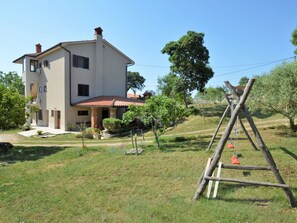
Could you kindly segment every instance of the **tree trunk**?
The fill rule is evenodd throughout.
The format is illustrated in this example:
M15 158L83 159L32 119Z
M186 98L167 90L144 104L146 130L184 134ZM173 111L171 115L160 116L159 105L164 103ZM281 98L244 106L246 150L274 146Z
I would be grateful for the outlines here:
M157 145L158 148L160 148L160 146L157 133L155 128L153 126L153 131Z
M187 99L187 95L185 90L183 93L183 100L186 108L188 108Z
M291 117L289 119L290 127L293 132L297 132L297 124L295 124L294 119L295 118Z

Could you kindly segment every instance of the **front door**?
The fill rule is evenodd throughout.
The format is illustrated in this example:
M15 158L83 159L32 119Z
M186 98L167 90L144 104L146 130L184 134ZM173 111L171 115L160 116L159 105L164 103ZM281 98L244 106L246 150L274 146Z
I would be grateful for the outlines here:
M106 118L109 118L109 110L107 109L102 109L102 120Z
M61 116L61 112L60 111L56 111L56 128L59 129L60 129Z

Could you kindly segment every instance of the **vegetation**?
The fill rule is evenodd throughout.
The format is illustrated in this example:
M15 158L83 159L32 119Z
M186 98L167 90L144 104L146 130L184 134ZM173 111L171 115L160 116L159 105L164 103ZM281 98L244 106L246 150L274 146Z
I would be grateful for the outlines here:
M291 39L291 41L294 46L297 47L297 28L292 32ZM297 48L296 48L294 52L296 55L297 53Z
M295 124L295 120L297 113L297 87L297 65L296 61L291 63L285 63L279 66L274 69L269 73L258 77L256 81L250 96L250 105L253 110L260 109L265 112L275 112L281 114L287 118L288 118L290 125L292 131L297 132L297 124Z
M172 73L176 74L179 78L176 84L178 91L176 92L183 92L183 100L186 107L187 105L187 95L194 90L204 91L203 90L209 79L212 78L214 73L208 64L209 57L209 53L206 47L203 45L204 41L204 34L192 31L188 31L186 35L182 36L178 41L172 41L168 43L164 47L161 52L169 55L169 60L172 64L170 68Z
M2 84L8 88L19 93L19 94L24 95L24 85L22 81L22 78L15 72L8 72L7 74L0 71L0 83Z
M225 98L224 96L225 90L223 87L213 87L209 86L211 87L205 88L204 92L197 92L195 99L197 102L201 102L201 101L205 102L212 103L222 102Z
M7 129L19 127L25 123L25 112L26 100L24 96L19 94L14 88L10 88L1 83L0 84L0 123L1 129Z
M144 83L146 79L142 76L138 73L140 72L134 72L128 71L127 78L127 91L129 91L131 89L134 93L135 95L136 91L136 90L140 90L140 91L145 87Z
M104 129L106 129L108 131L115 131L120 129L121 127L121 120L114 118L105 118L107 119L103 119L103 125Z
M158 148L160 147L159 141L159 137L166 131L169 126L173 126L177 124L180 120L186 116L186 110L182 107L174 100L165 96L155 96L146 100L146 103L142 106L135 106L133 105L129 106L129 110L124 114L123 119L126 124L131 122L137 119L141 120L146 126L151 126Z
M185 136L181 137L164 138L163 149L159 150L152 145L145 146L145 152L140 156L124 156L123 152L129 148L116 146L104 147L89 147L83 150L78 147L70 148L58 146L46 147L35 146L31 147L16 146L10 153L0 156L1 165L0 190L0 222L61 222L96 222L266 222L276 223L281 222L292 223L296 222L296 210L291 209L287 199L282 189L262 187L236 185L229 183L220 183L217 200L203 198L197 202L191 199L197 187L197 179L205 167L206 162L211 153L204 152L210 138L192 137ZM297 168L295 147L297 137L286 135L287 129L275 129L261 131L263 138L267 144L285 180L293 189L293 194L297 196L296 172ZM253 150L247 140L238 140L238 146L242 165L266 165L261 153ZM229 170L225 169L221 172L223 177L230 177L274 182L274 177L270 172ZM229 163L232 152L226 149L222 156L223 163Z
M239 81L238 85L240 86L244 86L248 83L249 79L248 77L244 76L242 77L241 78Z
M174 99L178 101L181 104L185 103L184 102L184 91L180 91L182 90L178 87L179 81L179 77L174 73L170 73L160 78L158 78L158 84L157 88L160 93L161 94ZM190 104L192 100L191 95L189 92L186 96L186 104Z

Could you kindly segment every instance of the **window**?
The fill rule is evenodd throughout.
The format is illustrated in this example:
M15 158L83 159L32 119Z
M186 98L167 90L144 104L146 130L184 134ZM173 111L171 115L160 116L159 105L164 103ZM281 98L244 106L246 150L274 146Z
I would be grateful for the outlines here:
M44 92L47 92L47 86L45 84L44 88Z
M42 92L42 87L40 86L39 88L39 92Z
M38 114L38 118L39 120L43 120L42 114L42 110L39 110Z
M36 70L38 67L38 61L36 60L32 60L31 58L30 63L30 71L32 72L36 72Z
M51 117L54 117L54 110L51 110Z
M87 111L78 111L77 114L79 116L88 116L89 114L90 113L86 110Z
M82 84L78 84L78 96L89 96L89 85Z
M88 69L89 69L89 58L81 56L75 55L73 55L73 67Z

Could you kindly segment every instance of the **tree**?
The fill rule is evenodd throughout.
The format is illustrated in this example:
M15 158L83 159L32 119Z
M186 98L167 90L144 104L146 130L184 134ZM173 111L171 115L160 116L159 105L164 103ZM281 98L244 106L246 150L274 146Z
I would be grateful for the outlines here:
M25 112L26 100L24 96L19 94L14 88L9 88L3 84L1 82L0 84L0 125L2 129L5 129L14 128L24 124L25 122L26 114Z
M297 28L292 32L291 39L291 41L294 46L297 47ZM296 48L294 52L296 55L297 53L297 48Z
M1 71L0 72L0 83L1 83L8 88L9 88L16 91L20 94L24 95L24 85L21 77L15 72L9 72L6 74Z
M225 91L223 87L209 87L205 89L204 92L197 92L195 98L199 100L200 98L204 98L202 99L209 102L215 102L213 103L220 102L224 99L224 95Z
M296 117L297 111L297 72L297 65L296 61L291 63L285 63L275 68L268 73L258 77L256 81L250 96L250 106L253 110L260 109L265 112L266 111L272 111L283 115L289 119L290 127L292 131L297 132L297 124L294 123Z
M241 78L239 81L238 85L240 86L244 86L248 83L249 79L248 77L244 76L242 77Z
M182 118L186 116L186 110L181 106L173 99L160 95L162 96L155 96L150 98L146 100L146 103L142 106L129 105L129 110L124 114L123 119L124 123L131 123L134 119L138 119L142 121L146 125L150 125L152 128L158 148L160 147L159 141L159 137L164 133L169 126L176 125Z
M204 88L209 79L212 78L214 73L208 64L209 57L209 53L206 47L203 45L204 41L204 34L192 31L188 31L186 35L182 36L178 41L172 41L166 44L164 48L160 51L164 54L169 54L169 60L172 64L170 68L172 73L174 73L180 77L179 81L177 86L178 90L183 92L183 97L184 103L187 107L186 99L188 94L195 90L203 91Z
M161 78L158 78L158 84L157 88L158 90L161 94L174 99L178 101L179 103L183 103L183 89L182 91L179 87L178 89L179 83L179 78L176 74L172 73L170 73ZM191 99L192 99L190 94L187 94L187 104L191 103Z
M144 83L146 79L137 72L132 72L128 71L127 78L127 91L131 89L134 93L135 95L136 91L136 90L140 90L140 91L145 87Z

